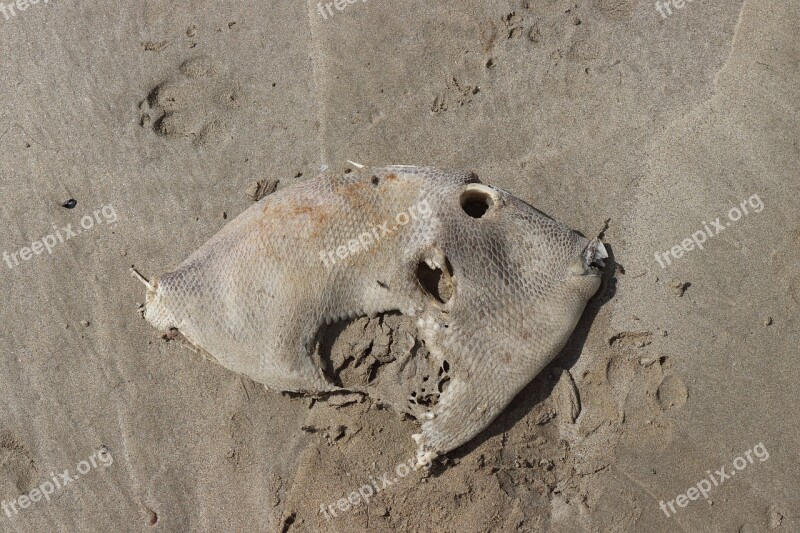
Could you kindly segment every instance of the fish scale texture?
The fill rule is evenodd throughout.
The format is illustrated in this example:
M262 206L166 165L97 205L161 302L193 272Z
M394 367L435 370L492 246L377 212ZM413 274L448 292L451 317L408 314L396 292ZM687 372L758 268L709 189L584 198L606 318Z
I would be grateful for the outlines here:
M191 342L226 367L276 390L321 394L338 389L325 374L314 350L320 328L333 322L392 311L416 317L419 337L437 364L446 365L450 379L440 399L426 415L417 440L421 457L431 458L467 442L489 424L513 398L562 348L600 282L597 270L590 265L596 241L586 239L503 190L479 183L473 174L419 167L394 166L355 171L342 177L320 176L269 195L234 219L175 270L156 279L148 292L145 316L159 330L177 329ZM441 272L452 284L452 293L446 301L419 279L419 264ZM475 213L464 207L471 202L484 206L485 212Z

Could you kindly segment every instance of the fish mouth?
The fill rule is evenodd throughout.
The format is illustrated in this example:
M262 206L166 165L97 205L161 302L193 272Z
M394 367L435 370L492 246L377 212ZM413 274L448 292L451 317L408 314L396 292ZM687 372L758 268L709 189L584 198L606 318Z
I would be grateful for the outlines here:
M579 256L575 258L569 266L569 271L572 276L580 276L601 277L601 269L605 267L604 259L608 258L608 252L599 237L587 242L588 243ZM582 237L584 242L588 241Z
M588 244L583 253L583 257L584 267L592 274L599 276L600 274L600 270L605 267L604 260L609 257L608 253L603 243L599 238L595 238Z

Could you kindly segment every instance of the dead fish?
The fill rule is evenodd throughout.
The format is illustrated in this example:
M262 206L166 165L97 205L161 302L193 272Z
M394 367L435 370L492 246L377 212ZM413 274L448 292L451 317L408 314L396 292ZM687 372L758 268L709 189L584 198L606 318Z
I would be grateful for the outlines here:
M270 194L234 219L173 271L147 283L145 318L161 332L174 328L224 366L265 385L268 389L321 395L342 389L333 384L313 354L318 331L329 323L394 311L416 318L418 334L434 361L447 370L450 382L437 403L422 416L421 432L414 435L420 465L467 442L488 426L509 403L557 354L572 333L589 298L597 291L606 251L600 239L587 239L502 189L483 184L473 173L412 166L391 166L383 168L363 168L340 177L323 175Z

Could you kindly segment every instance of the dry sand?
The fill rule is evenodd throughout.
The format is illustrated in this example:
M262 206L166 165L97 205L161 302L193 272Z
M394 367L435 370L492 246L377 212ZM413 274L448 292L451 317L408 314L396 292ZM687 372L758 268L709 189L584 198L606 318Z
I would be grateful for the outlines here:
M0 531L343 531L483 532L488 531L800 531L799 314L800 6L799 0L694 0L663 18L651 2L620 0L561 1L356 2L323 18L314 2L83 2L43 0L0 20L0 190L3 231L0 250L18 258L0 262L0 344L0 500L18 507L0 515ZM144 288L127 273L132 263L149 275L170 270L252 202L248 192L258 180L279 180L282 187L315 174L322 163L343 169L348 159L370 164L420 164L469 169L588 235L603 229L614 259L602 293L591 303L564 354L527 387L491 427L426 476L411 473L348 512L339 511L336 501L387 473L412 456L417 423L363 401L339 406L275 394L160 336L138 316ZM655 259L717 217L729 227L662 269ZM722 467L736 474L699 497L694 489ZM729 222L729 210L756 195L763 205L737 221ZM61 489L51 479L66 470L86 472ZM22 250L49 234L52 250ZM64 225L84 231L66 240Z

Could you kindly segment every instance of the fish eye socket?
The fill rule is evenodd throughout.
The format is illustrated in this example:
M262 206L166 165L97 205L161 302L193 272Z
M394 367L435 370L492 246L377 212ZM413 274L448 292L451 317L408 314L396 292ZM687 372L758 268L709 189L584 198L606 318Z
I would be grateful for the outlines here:
M460 198L460 204L464 212L472 218L482 218L490 208L494 206L496 202L495 194L490 187L480 184L469 184L462 192Z

